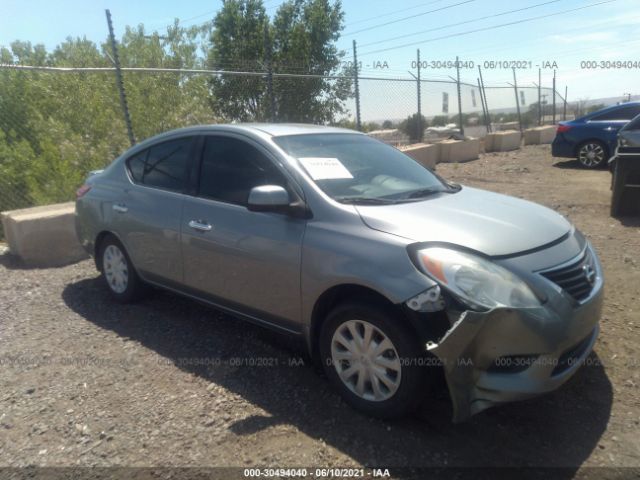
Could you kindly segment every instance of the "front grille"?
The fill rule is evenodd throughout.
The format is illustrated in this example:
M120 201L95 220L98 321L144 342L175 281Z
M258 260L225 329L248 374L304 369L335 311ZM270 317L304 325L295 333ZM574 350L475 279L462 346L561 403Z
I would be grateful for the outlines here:
M579 301L583 300L588 297L592 290L595 282L596 272L592 256L587 248L581 257L576 261L558 268L541 272L542 275L559 286L575 299Z

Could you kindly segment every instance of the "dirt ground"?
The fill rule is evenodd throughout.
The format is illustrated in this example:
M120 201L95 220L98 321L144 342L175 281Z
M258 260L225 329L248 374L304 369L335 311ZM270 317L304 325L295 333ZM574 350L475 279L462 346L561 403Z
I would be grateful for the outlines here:
M438 165L438 172L452 181L537 201L566 215L593 243L603 262L606 278L606 296L600 336L588 365L557 392L532 400L487 410L461 425L450 423L451 410L445 392L425 402L419 413L402 421L386 422L367 418L349 409L292 345L275 335L182 298L158 291L137 305L123 306L111 302L90 260L57 269L26 269L8 255L0 255L0 466L137 466L344 467L357 466L461 468L431 472L468 472L467 467L563 467L553 472L564 478L627 478L638 473L620 467L640 467L640 255L640 219L617 220L609 217L610 175L607 171L583 171L572 161L553 160L548 146L530 146L516 152L485 154L477 161L456 165ZM411 472L391 469L394 476L409 477Z

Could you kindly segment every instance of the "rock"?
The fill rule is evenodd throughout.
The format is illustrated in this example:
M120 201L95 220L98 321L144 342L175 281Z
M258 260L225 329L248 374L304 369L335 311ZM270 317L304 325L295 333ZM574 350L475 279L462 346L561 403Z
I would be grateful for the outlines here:
M88 426L85 424L77 424L76 423L75 428L82 436L87 436L90 434L90 430Z

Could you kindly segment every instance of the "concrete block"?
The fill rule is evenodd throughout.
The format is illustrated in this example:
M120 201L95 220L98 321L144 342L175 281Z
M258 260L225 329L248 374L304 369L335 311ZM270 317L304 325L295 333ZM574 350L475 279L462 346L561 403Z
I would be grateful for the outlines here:
M456 163L465 162L479 158L480 140L476 138L471 139L463 140L446 140L439 142L440 148L440 163Z
M521 133L518 131L506 131L502 132L488 133L484 139L485 143L484 148L486 152L502 152L515 150L520 148L521 140Z
M434 144L420 144L410 145L400 148L403 152L424 166L434 169L437 163L439 163L439 157L440 147L438 143Z
M484 149L485 152L490 152L494 151L494 142L496 135L496 133L487 133L483 139Z
M546 144L550 144L554 140L556 132L556 126L541 126L539 127L531 128L524 131L524 145Z
M10 253L19 257L27 266L46 267L60 266L75 262L87 257L76 236L74 219L75 215L75 206L73 202L2 212L0 215Z

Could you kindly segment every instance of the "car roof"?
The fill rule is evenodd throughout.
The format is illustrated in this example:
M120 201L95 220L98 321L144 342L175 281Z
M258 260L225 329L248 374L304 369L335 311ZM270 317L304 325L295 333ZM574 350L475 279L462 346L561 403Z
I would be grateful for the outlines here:
M309 134L334 133L364 135L360 132L353 130L342 128L318 125L289 123L240 123L236 124L212 124L198 125L171 130L156 135L145 139L141 141L126 151L124 155L132 155L157 143L174 138L177 136L192 135L199 135L218 132L229 132L244 133L253 137L270 138L280 136Z
M296 123L239 123L235 124L216 124L198 125L165 132L155 137L159 137L177 132L184 133L200 133L208 131L226 131L247 132L270 136L300 135L304 134L325 133L343 133L360 134L360 132L344 128L319 125Z
M232 125L242 128L257 130L268 134L272 136L294 135L318 133L360 133L350 129L335 127L309 124L295 123L248 123Z

